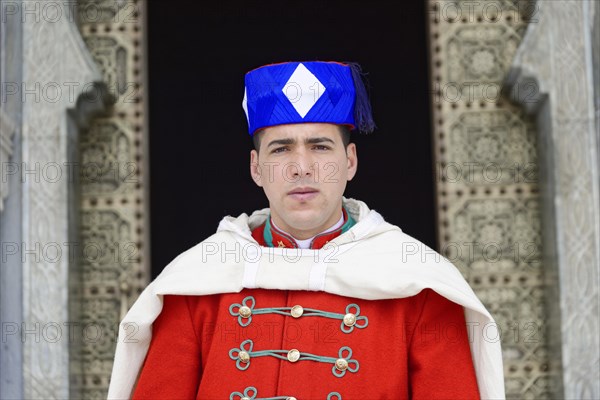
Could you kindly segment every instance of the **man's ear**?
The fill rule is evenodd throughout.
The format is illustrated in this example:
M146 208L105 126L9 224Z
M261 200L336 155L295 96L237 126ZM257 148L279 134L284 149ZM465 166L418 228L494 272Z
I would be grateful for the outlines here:
M258 153L254 148L250 153L250 170L251 176L254 181L257 185L257 186L262 187L262 179L260 166L258 162Z
M358 161L357 156L357 152L355 143L349 143L346 148L347 160L347 166L348 170L347 175L347 179L348 181L352 180L355 175L357 171Z

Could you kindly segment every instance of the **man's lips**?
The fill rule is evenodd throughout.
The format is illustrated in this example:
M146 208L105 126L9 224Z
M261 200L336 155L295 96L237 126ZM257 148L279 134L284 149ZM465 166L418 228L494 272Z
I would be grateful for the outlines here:
M302 187L294 189L292 191L288 192L289 195L294 194L306 194L316 192L318 192L318 190L314 188L308 187Z
M296 200L300 201L304 201L309 200L317 196L319 191L316 189L308 187L300 187L302 188L297 188L289 192L287 194Z

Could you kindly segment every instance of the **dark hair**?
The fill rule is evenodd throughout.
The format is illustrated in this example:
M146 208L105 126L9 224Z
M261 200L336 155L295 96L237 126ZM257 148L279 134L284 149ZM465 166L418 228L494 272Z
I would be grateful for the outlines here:
M351 132L348 126L344 125L337 125L340 132L343 144L345 149L350 143L351 141ZM254 148L259 153L260 144L261 140L260 139L263 128L255 133L252 137Z

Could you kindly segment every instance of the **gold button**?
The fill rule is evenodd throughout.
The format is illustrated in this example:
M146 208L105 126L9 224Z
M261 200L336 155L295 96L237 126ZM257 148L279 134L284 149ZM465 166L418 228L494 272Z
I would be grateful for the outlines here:
M300 352L296 349L293 349L288 352L287 357L290 362L296 362L299 360L300 356Z
M345 315L343 319L343 323L347 326L353 326L356 322L356 318L355 314L349 313Z
M303 313L303 307L299 305L294 305L296 306L292 307L291 312L292 317L297 318L301 317Z
M346 360L342 358L336 360L335 365L336 369L343 371L347 369L348 368L348 364L347 360Z
M250 356L248 352L244 351L240 351L238 355L239 358L241 362L246 363L248 363L250 359Z
M239 315L244 318L247 318L251 316L252 312L250 308L246 306L242 306L239 310Z

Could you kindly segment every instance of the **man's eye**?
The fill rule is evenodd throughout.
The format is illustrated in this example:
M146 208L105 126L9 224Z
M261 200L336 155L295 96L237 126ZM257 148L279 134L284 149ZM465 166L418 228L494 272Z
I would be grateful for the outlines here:
M275 149L271 152L274 153L279 153L283 151L281 150L285 150L288 148L284 147L280 147Z
M328 150L329 148L328 146L322 145L315 145L314 147L318 149L319 150Z

